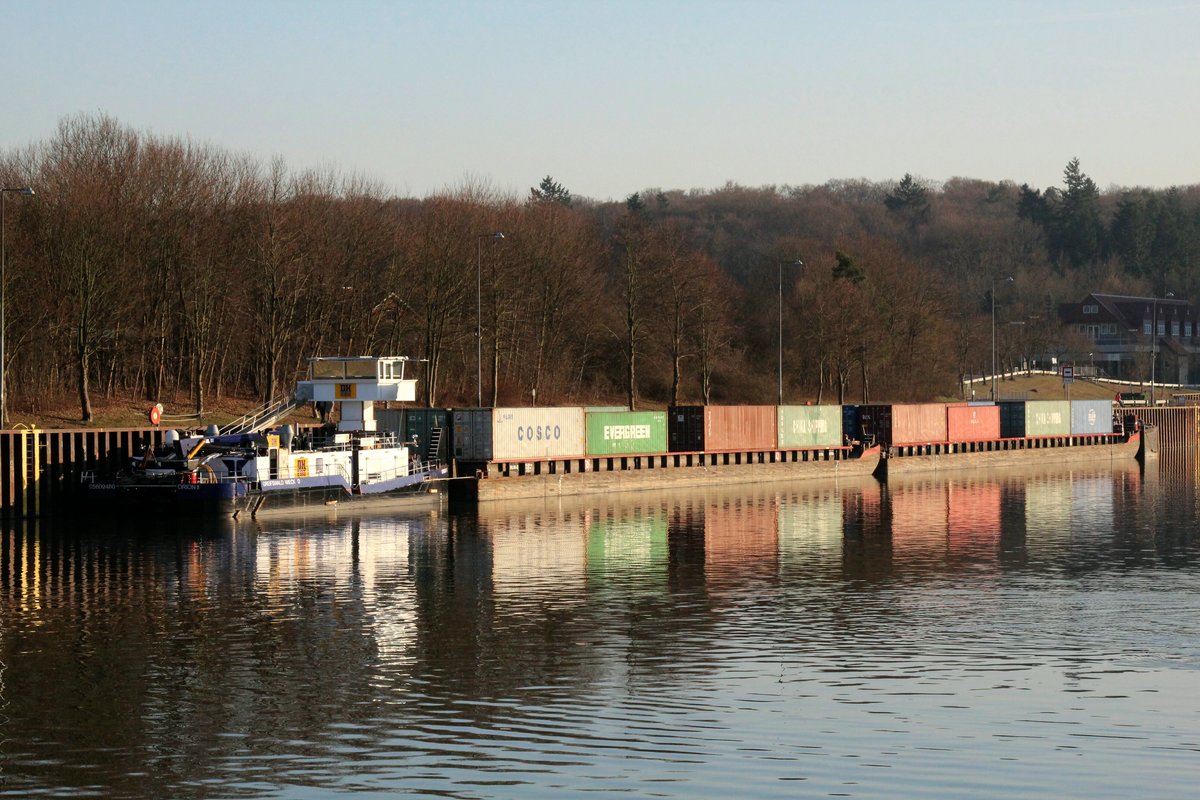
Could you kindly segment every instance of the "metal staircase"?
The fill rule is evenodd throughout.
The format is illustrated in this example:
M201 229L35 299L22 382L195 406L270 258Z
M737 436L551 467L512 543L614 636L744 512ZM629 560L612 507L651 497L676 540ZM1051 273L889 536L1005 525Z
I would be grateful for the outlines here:
M444 428L440 427L434 427L431 431L425 454L425 461L429 463L439 463L439 458Z
M292 397L275 400L222 427L222 434L243 434L258 433L271 427L312 398L305 396L303 392L298 391Z

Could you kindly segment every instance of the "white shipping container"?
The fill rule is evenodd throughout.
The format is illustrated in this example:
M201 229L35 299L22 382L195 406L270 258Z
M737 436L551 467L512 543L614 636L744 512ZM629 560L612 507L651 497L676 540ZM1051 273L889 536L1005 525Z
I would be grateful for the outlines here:
M497 461L546 459L583 457L586 453L585 434L585 413L583 407L552 408L540 407L536 408L493 408L492 443L492 458Z

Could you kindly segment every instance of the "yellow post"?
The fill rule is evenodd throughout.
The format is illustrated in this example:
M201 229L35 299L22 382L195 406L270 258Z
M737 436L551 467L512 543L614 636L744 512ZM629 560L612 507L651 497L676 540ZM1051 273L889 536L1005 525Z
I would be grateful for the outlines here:
M20 482L21 502L24 516L29 516L25 507L27 501L30 484L34 486L33 515L40 515L40 465L38 436L36 425L28 426L23 423L18 423L14 428L20 432Z

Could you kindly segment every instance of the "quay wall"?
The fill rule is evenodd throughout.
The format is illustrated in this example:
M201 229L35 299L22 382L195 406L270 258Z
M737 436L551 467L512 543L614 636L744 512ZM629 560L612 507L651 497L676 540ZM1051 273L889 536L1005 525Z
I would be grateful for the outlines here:
M73 511L81 494L84 474L94 474L139 453L149 444L157 446L162 442L163 428L145 428L45 430L31 427L0 431L0 516L6 519L42 516Z

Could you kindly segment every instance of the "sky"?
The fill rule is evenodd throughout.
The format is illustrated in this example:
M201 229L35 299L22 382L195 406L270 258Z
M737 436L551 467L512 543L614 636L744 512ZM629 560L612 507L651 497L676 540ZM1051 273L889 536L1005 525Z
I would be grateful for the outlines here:
M0 152L51 140L61 118L101 112L142 133L182 137L266 160L280 155L291 170L324 169L368 177L391 194L418 198L475 184L522 197L548 174L576 195L606 201L649 189L711 190L727 184L794 186L849 179L893 182L908 173L935 184L955 177L1061 186L1064 165L1074 156L1101 188L1200 184L1200 1L956 2L584 0L469 2L379 0L271 1L0 0L4 50L0 83Z

